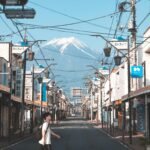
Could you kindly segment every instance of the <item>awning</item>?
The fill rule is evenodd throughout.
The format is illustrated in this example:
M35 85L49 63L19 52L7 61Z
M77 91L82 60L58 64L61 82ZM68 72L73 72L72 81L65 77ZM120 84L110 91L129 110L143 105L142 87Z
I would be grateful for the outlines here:
M150 86L146 86L146 87L141 88L135 91L130 92L130 98L132 98L142 95L150 93ZM122 98L123 101L128 99L128 95L124 95Z
M19 97L17 97L13 95L11 95L11 100L21 103L21 98Z
M41 101L39 100L35 100L34 103L34 105L39 106L41 106ZM47 107L47 102L42 102L42 107Z
M5 92L10 93L10 88L4 85L0 84L0 91L4 91Z
M114 101L114 105L120 105L122 102L121 98L120 100L118 100Z

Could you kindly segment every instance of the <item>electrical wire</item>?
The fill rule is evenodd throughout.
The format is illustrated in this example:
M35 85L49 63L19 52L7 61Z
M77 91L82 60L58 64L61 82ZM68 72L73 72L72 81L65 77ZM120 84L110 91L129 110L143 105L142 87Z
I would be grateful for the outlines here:
M87 57L79 56L73 55L69 53L63 53L63 55L67 55L72 57L76 57L82 59L93 60L91 61L95 60L93 61L99 61L94 58L93 58L89 57L91 58ZM49 48L43 48L49 50L52 52L60 54L60 52L58 51L53 50Z
M150 15L150 12L147 14L146 15L140 22L137 27L138 28L143 24Z
M120 12L116 12L114 13L113 13L103 16L90 19L86 20L82 20L78 22L69 23L65 24L55 25L47 26L50 27L60 27L74 25L83 23L87 23L87 22L95 20L100 19L107 17L109 17L119 13ZM33 24L35 25L31 24L27 24L25 25L36 27L34 28L41 26L43 25L39 25ZM109 30L107 29L109 28L102 26L101 26L101 28ZM19 23L17 24L22 24L22 25L25 23ZM45 25L45 27L46 27L46 26Z
M13 34L16 32L14 31L13 30L8 24L2 17L0 14L0 17L3 22L6 26L12 33Z
M106 35L109 33L102 33L95 31L81 30L79 29L65 28L54 26L45 26L37 25L36 26L34 25L29 24L31 25L28 24L20 23L21 24L17 23L17 24L22 26L25 25L31 26L26 29L46 29L55 30L53 29L59 30L63 30L74 31L86 33L93 34L101 34ZM112 35L114 34L109 34Z
M102 17L99 17L87 20L84 21L76 17L71 16L67 14L63 13L53 9L43 6L37 3L33 2L29 2L31 3L32 3L32 4L47 10L53 12L64 16L72 19L80 21L80 22L77 23L83 23L83 22L91 25L94 26L102 28L105 28L106 30L106 27L102 26L89 22L90 21L96 20ZM110 13L108 16L106 14L107 17L110 16ZM112 13L111 16L113 14L115 13ZM71 24L73 23L70 24L72 25L75 23Z
M59 69L55 69L53 70L64 72L74 73L77 72L83 72L92 71L92 69L86 70L67 70Z

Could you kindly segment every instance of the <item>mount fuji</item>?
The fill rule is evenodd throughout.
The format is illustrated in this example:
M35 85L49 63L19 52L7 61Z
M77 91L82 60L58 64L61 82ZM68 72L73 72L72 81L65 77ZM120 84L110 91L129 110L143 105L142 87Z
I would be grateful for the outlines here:
M74 37L69 37L67 38L59 38L53 39L45 43L42 47L42 51L46 59L47 58L53 58L55 62L49 62L52 63L57 63L57 65L51 68L54 73L56 76L55 75L56 84L58 81L58 85L67 93L70 93L70 89L74 87L83 87L84 81L84 79L87 75L93 73L92 68L88 68L87 65L91 65L96 66L98 65L98 61L100 58L100 53L89 48L86 44L79 40ZM41 58L41 53L38 49L36 52L36 56L37 58ZM47 66L46 65L43 60L39 63L45 66Z

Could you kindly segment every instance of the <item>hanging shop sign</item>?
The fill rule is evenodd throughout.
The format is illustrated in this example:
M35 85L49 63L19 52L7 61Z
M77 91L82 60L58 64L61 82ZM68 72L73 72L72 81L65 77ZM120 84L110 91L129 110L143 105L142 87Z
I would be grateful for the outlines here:
M111 45L113 45L116 49L121 50L127 50L128 48L128 41L110 41Z
M47 84L46 83L42 83L42 101L45 102L47 101L47 87L46 89Z
M138 65L140 66L133 65L135 66L131 66L131 77L134 78L142 78L143 76L143 66Z

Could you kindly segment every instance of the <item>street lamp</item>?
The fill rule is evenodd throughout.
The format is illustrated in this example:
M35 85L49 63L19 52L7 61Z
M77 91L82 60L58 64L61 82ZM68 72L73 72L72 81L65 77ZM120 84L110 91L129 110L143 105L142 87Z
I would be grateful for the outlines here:
M28 53L28 59L29 61L33 61L35 53L33 51L29 50Z
M45 72L45 77L48 78L49 78L50 71L49 73L48 68Z
M38 83L41 84L43 82L43 78L41 77L36 78L38 79Z
M26 60L31 61L33 61L34 57L34 55L35 53L30 50L29 52L28 50L28 57L26 58L25 56L24 61L22 58L18 59L18 62L17 60L19 68L22 69ZM26 52L25 51L25 53L26 53Z
M131 145L132 143L132 102L130 98L131 87L130 76L130 56L129 41L129 37L127 43L128 44L127 51L128 51L127 55L128 56L124 55L127 60L127 69L128 75L127 73L128 77L128 94L129 108L129 140ZM122 57L118 55L114 57L115 65L118 66L122 63L121 62ZM123 129L123 140L124 138L125 124L125 111L124 109L123 120L123 124L124 122ZM115 49L117 49L117 52L118 50L115 46ZM109 40L108 42L110 43ZM124 104L125 106L125 101Z
M129 110L129 140L131 145L132 143L132 103L130 97L131 88L130 81L130 57L129 42L129 37L127 41L126 40L127 45L125 49L124 47L124 49L128 50L128 54L127 55L129 56L124 55L121 51L118 50L121 50L121 48L117 48L116 46L111 43L111 41L109 41L104 37L101 35L90 35L93 36L99 37L98 36L102 38L103 39L118 51L122 54L127 58L128 70L127 68L128 74L128 94ZM114 59L115 63L117 66L121 64L121 56L119 56L117 55ZM125 125L123 128L123 133L125 129ZM123 120L124 122L125 124L125 120ZM123 42L125 42L124 40Z
M23 68L23 59L21 57L19 60L18 58L17 64L18 62L18 66L20 69Z
M118 66L122 63L121 62L122 57L118 55L114 57L114 61L116 66Z
M104 49L104 53L106 57L109 57L111 52L111 47L105 47Z

